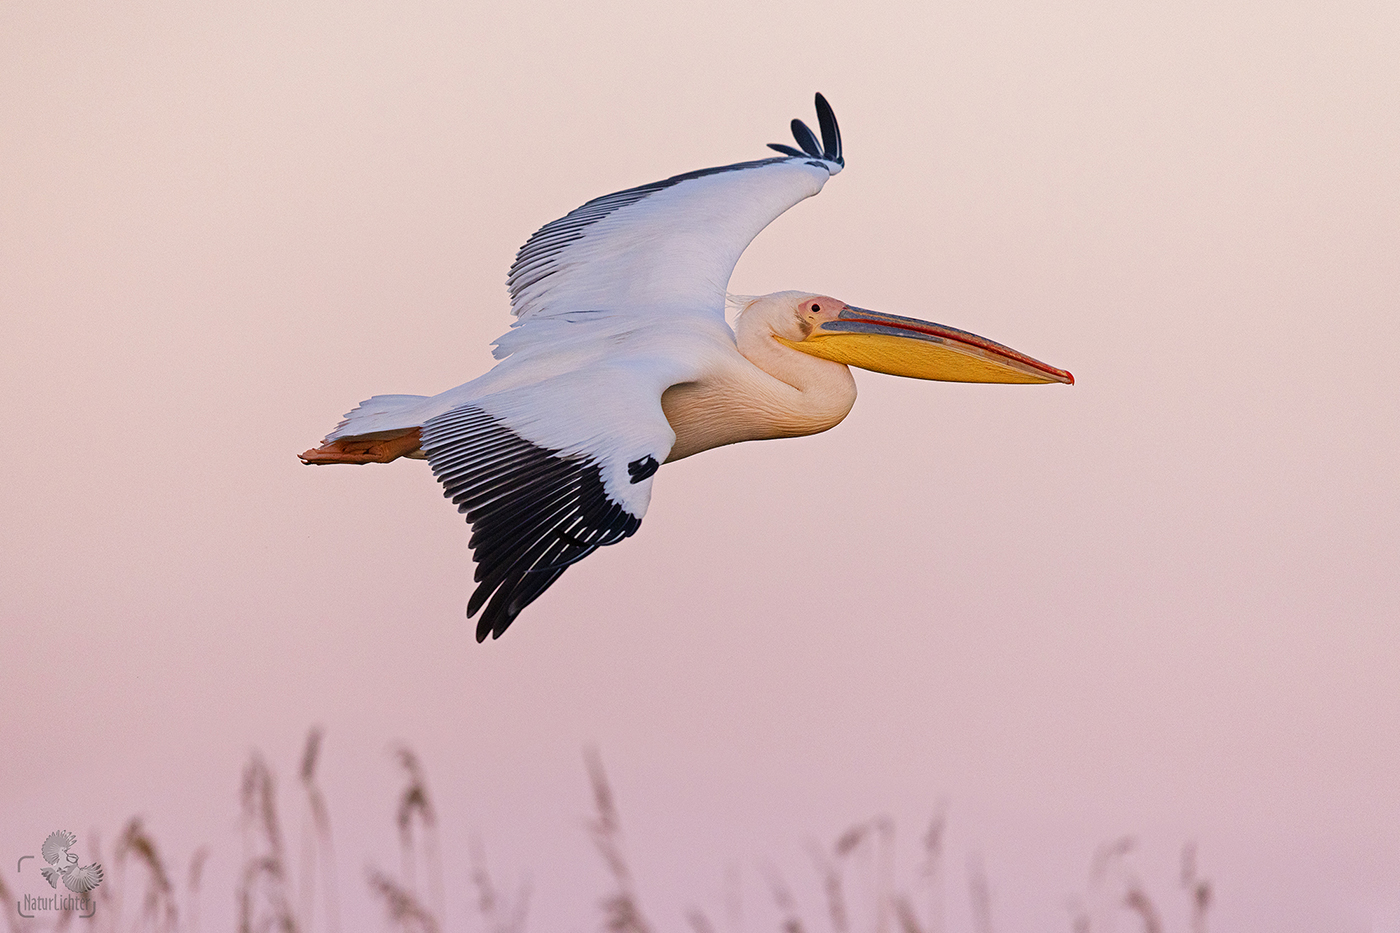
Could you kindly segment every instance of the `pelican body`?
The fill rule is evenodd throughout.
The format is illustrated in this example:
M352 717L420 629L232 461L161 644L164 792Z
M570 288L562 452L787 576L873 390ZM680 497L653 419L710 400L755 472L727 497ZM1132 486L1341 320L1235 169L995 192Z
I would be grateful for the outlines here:
M518 252L507 279L515 323L493 346L497 363L488 373L436 396L380 395L363 402L316 448L299 455L306 464L387 462L400 457L426 459L448 496L471 523L477 586L466 607L469 618L481 611L476 638L499 637L517 616L573 563L636 532L649 504L653 479L661 465L728 443L815 434L841 423L857 397L850 367L938 381L1073 384L1073 375L982 337L938 324L862 309L826 295L789 291L740 300L734 327L726 321L727 282L742 252L760 231L788 208L817 193L844 165L839 127L824 97L815 96L822 141L800 120L791 121L798 147L770 144L781 156L696 171L594 199L537 231Z

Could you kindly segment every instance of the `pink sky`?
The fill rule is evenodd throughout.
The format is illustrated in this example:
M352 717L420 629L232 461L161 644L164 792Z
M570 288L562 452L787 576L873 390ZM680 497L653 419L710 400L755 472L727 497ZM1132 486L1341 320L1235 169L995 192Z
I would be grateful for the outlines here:
M1216 889L1213 930L1400 930L1400 283L1400 14L1392 2L953 3L640 5L295 3L0 5L0 380L8 445L0 480L0 873L57 827L110 838L139 813L176 864L211 846L204 928L231 926L239 768L256 747L283 773L288 824L298 826L291 780L307 726L328 728L324 771L348 916L375 909L361 882L366 861L394 868L392 743L404 739L421 753L443 816L450 929L474 929L464 865L475 833L503 879L533 878L532 930L594 930L605 880L580 826L590 807L579 750L597 744L615 783L645 905L660 928L680 929L690 903L722 918L726 870L738 866L750 929L775 929L759 866L771 862L814 897L805 845L881 812L899 821L903 880L912 878L915 840L940 799L949 805L949 930L969 929L962 865L979 852L990 877L997 930L1066 930L1096 845L1128 833L1142 842L1132 864L1182 927L1176 853L1190 839ZM691 169L763 156L820 89L833 101L845 138L848 169L758 237L730 283L739 294L800 288L973 330L1076 373L1075 388L942 385L859 373L860 398L848 421L825 436L718 450L662 469L642 531L571 570L497 642L478 646L462 612L471 583L466 528L421 463L311 470L295 460L360 399L384 392L437 393L480 373L509 318L503 277L515 250L535 228L596 195Z

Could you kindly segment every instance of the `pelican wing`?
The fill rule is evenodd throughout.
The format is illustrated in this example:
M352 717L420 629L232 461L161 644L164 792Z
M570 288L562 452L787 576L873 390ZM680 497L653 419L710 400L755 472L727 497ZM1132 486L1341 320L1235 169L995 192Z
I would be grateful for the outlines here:
M702 308L722 317L727 282L743 250L762 229L796 203L819 192L829 177L840 171L844 163L836 121L823 96L816 95L824 146L801 121L793 120L793 132L802 149L774 145L784 156L694 171L596 198L538 230L519 250L508 278L513 313L523 322L534 316L602 309L647 311Z
M477 586L467 605L469 618L486 607L478 623L477 638L499 637L521 611L546 590L568 567L599 548L622 540L637 531L649 503L652 478L676 439L659 405L666 374L634 361L591 367L555 375L541 382L488 395L429 419L421 430L421 446L446 494L471 523Z

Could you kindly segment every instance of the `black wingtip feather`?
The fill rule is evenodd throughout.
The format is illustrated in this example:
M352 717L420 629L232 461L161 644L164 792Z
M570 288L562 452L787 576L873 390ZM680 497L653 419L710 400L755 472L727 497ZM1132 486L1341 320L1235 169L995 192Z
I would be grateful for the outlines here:
M833 110L823 95L818 91L815 95L815 104L822 136L824 158L844 166L844 161L839 128Z
M792 119L791 124L791 131L795 139L806 154L812 157L820 159L824 155L815 135L809 127L799 119Z
M791 128L794 138L802 149L798 149L786 144L770 143L769 148L790 157L818 159L844 166L844 157L840 132L833 110L824 96L819 91L815 96L815 102L821 134L820 144L815 134L801 119L792 119Z

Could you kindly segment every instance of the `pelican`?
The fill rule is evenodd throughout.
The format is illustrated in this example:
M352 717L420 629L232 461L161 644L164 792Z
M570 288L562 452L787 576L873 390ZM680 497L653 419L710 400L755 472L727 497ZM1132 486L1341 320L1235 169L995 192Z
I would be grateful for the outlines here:
M724 444L822 433L844 420L857 396L850 366L906 377L954 382L1074 384L1072 375L998 343L952 327L864 309L826 295L792 290L741 300L733 328L726 320L727 282L743 250L762 229L795 204L816 194L844 167L840 130L828 101L815 95L821 139L799 119L790 125L798 147L771 143L778 156L689 172L596 198L540 228L518 251L507 279L514 324L494 345L495 366L480 377L435 396L379 395L360 403L319 446L299 455L306 465L383 463L402 457L426 459L445 492L471 525L476 587L467 604L468 619L481 612L475 637L498 636L572 564L635 533L648 509L654 477L660 466Z

